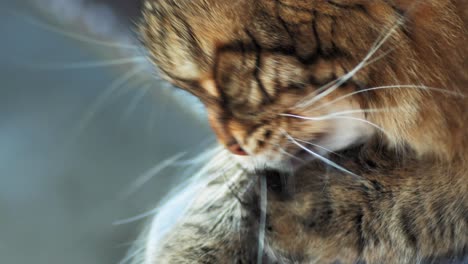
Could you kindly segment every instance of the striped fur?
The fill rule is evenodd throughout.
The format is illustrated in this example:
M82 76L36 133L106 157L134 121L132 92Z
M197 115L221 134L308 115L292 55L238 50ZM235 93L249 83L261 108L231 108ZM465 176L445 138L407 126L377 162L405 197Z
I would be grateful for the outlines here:
M160 240L146 239L144 263L327 263L440 263L462 261L468 250L468 99L467 18L467 0L433 0L429 1L397 0L388 1L344 0L325 1L307 0L180 0L147 0L140 28L142 40L155 64L167 80L197 96L207 107L210 121L221 143L228 145L233 138L252 156L259 156L266 161L252 171L242 169L246 158L232 168L233 161L227 153L209 162L202 175L211 180L193 194L193 203L170 231ZM286 166L284 152L297 154L299 144L294 138L325 144L335 152L327 154L328 163L322 159L309 161L306 165L292 169ZM314 119L311 123L292 117L323 116L343 110L394 109L399 111L371 112L346 117L363 120L374 125L370 130L345 126L343 121ZM343 139L339 135L356 135ZM326 86L337 79L337 85ZM153 233L159 226L153 223Z

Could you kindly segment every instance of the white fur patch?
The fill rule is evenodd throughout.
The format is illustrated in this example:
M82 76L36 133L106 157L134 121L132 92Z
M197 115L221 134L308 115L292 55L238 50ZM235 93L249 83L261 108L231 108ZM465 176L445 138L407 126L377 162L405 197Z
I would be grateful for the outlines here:
M365 122L365 118L363 114L351 114L347 115L343 115L336 118L333 123L334 129L330 131L329 135L319 142L320 145L332 151L335 151L343 149L357 143L361 142L365 139L369 138L374 132L374 128L369 124Z

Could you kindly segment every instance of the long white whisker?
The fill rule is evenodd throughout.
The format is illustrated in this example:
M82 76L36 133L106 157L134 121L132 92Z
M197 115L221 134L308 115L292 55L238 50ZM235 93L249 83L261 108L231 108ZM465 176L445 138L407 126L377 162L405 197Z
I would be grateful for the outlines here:
M23 19L29 23L38 27L46 30L52 32L71 38L75 40L91 44L94 44L103 46L135 50L140 49L138 46L129 44L116 43L103 41L99 40L83 35L81 35L64 30L57 27L37 20L32 18L31 17L21 13L14 10L8 10L9 13Z
M335 84L327 89L323 92L315 96L311 99L306 101L301 101L296 107L306 107L320 100L330 94L350 79L360 70L365 67L367 62L380 48L390 37L396 30L401 24L402 22L399 20L395 25L391 27L387 34L383 36L383 38L377 41L373 46L370 51L361 62L357 65L349 72L337 79ZM328 85L324 86L327 87Z
M294 144L313 156L317 158L328 165L329 165L339 170L356 177L360 178L360 176L350 171L345 168L326 158L321 155L318 154L307 148L301 144L291 136L288 133L284 132L286 137Z
M340 155L339 154L329 149L318 144L317 144L303 140L298 139L296 138L297 141L305 144L309 145L325 150L327 152L332 153L336 155Z
M107 98L128 81L135 76L141 71L141 67L136 67L119 78L114 81L102 94L98 96L94 103L90 106L88 111L84 115L82 119L79 123L77 127L75 136L79 136L84 129L88 124L94 117L96 113L101 107Z
M368 61L363 67L369 66L370 65L384 58L391 53L401 46L402 45L396 45L385 51L381 54L378 56Z
M389 134L386 130L372 122L369 121L365 119L353 117L347 116L334 116L329 118L334 119L348 119L357 121L365 123L377 129L386 135L390 135Z
M459 96L464 97L464 95L458 92L448 91L440 88L430 87L419 85L391 85L387 86L383 86L375 87L364 89L347 94L342 96L323 104L317 106L317 107L310 109L313 110L317 110L322 109L322 108L342 100L358 94L370 91L378 90L391 89L417 89L438 92L454 96Z
M195 158L188 160L184 160L176 161L174 164L174 165L179 166L188 166L192 165L199 164L206 161L210 159L215 155L213 154L220 152L223 148L223 147L219 145L215 145L217 146L208 151L199 155Z
M292 158L293 159L303 162L304 162L304 160L300 158L295 156L294 154L290 153L283 148L280 144L276 144L267 142L265 142L273 146L277 147L280 152Z
M281 148L279 148L279 151L285 155L296 160L301 161L299 162L304 162L304 160L299 158L292 154L288 152Z
M110 60L88 61L78 62L59 64L27 64L27 66L32 67L39 69L46 70L58 70L77 69L96 68L101 67L105 67L116 66L146 61L146 58L141 56L137 57L133 57L125 58Z
M157 208L151 210L129 218L114 221L112 224L117 226L118 225L123 225L135 222L154 215L159 211L159 208Z
M133 90L137 90L141 88L140 87L146 84L147 84L148 80L145 80L145 78L137 78L133 79L130 79L125 86L115 92L115 97L118 97L128 93Z
M314 117L309 117L291 114L283 114L283 116L296 118L306 120L316 121L320 121L332 119L347 119L359 121L370 125L379 130L388 136L388 132L387 132L381 127L365 119L358 118L349 116L331 115Z
M128 119L131 114L137 107L139 103L153 86L152 84L148 84L138 89L141 90L137 92L137 93L130 102L128 106L122 116L122 120L124 120Z
M258 234L258 243L257 260L257 264L262 264L265 245L265 232L266 226L267 204L267 182L266 176L262 175L260 178L260 218Z
M146 132L150 137L154 135L154 131L156 127L157 128L159 124L164 124L165 122L165 118L167 118L168 105L170 104L170 101L166 99L162 101L158 108L157 108L152 105L151 109L148 114L148 121L146 127Z
M210 166L205 166L195 175L190 179L192 183L189 185L195 184L192 186L196 189L199 189L209 182L217 178L221 175L221 172L217 172L209 175L211 176L203 180L202 178L208 174L206 173L210 170ZM159 207L148 211L132 217L116 221L112 224L117 225L121 225L130 223L144 219L152 216L156 214L160 211ZM215 155L221 157L219 158L224 158L225 153L220 152ZM234 167L234 165L230 165L225 169L230 169ZM175 192L179 193L181 191L176 189ZM232 181L235 181L237 178L233 177ZM225 192L220 189L220 194ZM218 198L214 196L213 201L214 201ZM179 187L185 187L188 185L183 185ZM219 151L223 148L218 148ZM223 160L222 163L226 163Z
M401 109L397 107L393 108L378 108L362 109L348 110L336 112L326 115L322 116L319 117L330 117L346 115L350 114L365 113L384 113L401 111Z
M124 257L118 264L124 264L129 262L138 256L142 254L145 250L145 248L143 247L136 249L130 254Z
M129 196L134 193L138 189L160 173L182 157L182 156L186 155L186 152L181 152L166 159L161 162L152 168L136 178L136 179L123 194L122 197L124 198Z
M350 114L363 113L375 113L386 112L399 111L401 110L398 107L394 108L378 108L360 109L348 110L336 112L322 116L310 117L318 120L318 118L323 118L323 120L324 120L330 117L346 115ZM298 115L283 113L284 114L279 114L280 116L291 117L298 117Z
M351 78L356 73L363 68L379 60L395 50L398 46L393 47L386 51L382 54L372 60L370 60L375 53L380 49L395 32L400 27L405 23L404 17L400 17L380 40L378 39L372 47L368 54L365 57L355 68L343 76L325 85L318 90L318 96L315 92L310 100L307 97L299 102L296 106L299 107L307 107L323 98L328 95L334 91ZM416 1L408 8L407 12L413 9L420 1ZM320 92L326 88L325 92L320 93ZM334 85L330 87L330 85Z

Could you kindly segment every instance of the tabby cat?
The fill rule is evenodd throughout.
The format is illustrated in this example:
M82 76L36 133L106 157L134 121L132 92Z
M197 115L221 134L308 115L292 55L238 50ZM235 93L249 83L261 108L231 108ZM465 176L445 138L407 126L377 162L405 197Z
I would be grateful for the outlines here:
M158 227L154 223L145 239L143 263L432 263L461 262L468 253L468 98L467 30L468 3L464 0L148 0L144 4L143 19L139 26L142 40L162 76L174 85L195 95L206 107L210 124L226 150L211 160L201 172L210 181L198 191L185 212L164 235L157 235Z

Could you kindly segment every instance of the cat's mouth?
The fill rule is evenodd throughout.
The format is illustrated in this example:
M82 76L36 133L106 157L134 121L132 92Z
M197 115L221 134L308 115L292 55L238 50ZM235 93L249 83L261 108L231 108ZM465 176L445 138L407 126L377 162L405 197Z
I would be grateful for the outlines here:
M334 159L337 155L340 156L342 151L365 142L371 135L371 133L356 133L356 131L351 131L347 133L342 133L338 132L329 134L319 134L314 136L312 140L303 140L289 136L289 146L280 147L254 155L234 155L238 160L240 165L246 169L251 171L255 171L259 169L275 169L281 171L294 172L312 163L319 162L335 167L340 168L341 166L335 163Z
M278 149L268 151L254 155L240 155L231 149L228 149L239 162L241 166L249 170L265 169L266 168L290 171L295 171L315 160L326 160L331 151L321 144L327 143L328 136L324 133L322 133L315 135L313 140L306 140L308 141L297 139L292 137L288 138L292 144L287 147L278 147Z

